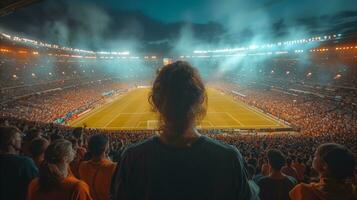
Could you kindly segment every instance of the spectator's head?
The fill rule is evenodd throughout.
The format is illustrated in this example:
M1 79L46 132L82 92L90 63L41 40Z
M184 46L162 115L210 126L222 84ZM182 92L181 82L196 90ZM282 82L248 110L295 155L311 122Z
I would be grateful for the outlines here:
M91 155L91 156L96 157L100 156L105 155L105 152L108 151L109 145L108 139L105 135L99 134L98 135L94 135L89 139L88 148Z
M356 161L352 153L347 148L342 145L334 143L327 143L319 146L315 153L313 164L314 169L319 172L321 176L326 177L342 180L350 178L354 176L354 172L356 165Z
M84 141L83 136L83 128L79 127L78 127L74 129L72 133L72 136L76 138L78 142L79 147L80 146L83 146L83 139Z
M20 130L17 128L13 126L0 126L0 152L4 153L8 153L15 154L19 153L21 149L22 138L21 134L22 134Z
M248 178L251 180L256 173L256 169L255 166L254 166L250 164L248 164L247 167L248 174Z
M272 149L267 152L268 162L270 166L273 171L280 171L281 169L285 164L285 158L281 151L274 149Z
M45 152L45 158L40 168L39 179L40 189L46 191L50 190L58 184L59 182L68 172L69 163L74 159L75 153L72 148L72 144L68 141L63 139L58 139L49 145Z
M154 81L151 93L149 97L149 101L153 107L153 109L160 114L160 121L163 129L179 135L184 133L188 129L194 125L196 121L202 119L206 113L207 97L204 84L197 70L188 63L184 61L178 61L164 66L158 73Z
M297 161L300 165L302 163L302 159L301 158L297 158Z
M42 138L36 138L32 140L30 144L30 153L33 158L44 157L45 150L46 150L49 144L49 143L46 139Z
M59 133L53 133L55 134L51 134L50 137L51 143L56 142L54 141L59 140L64 139L63 135L57 134Z
M32 128L27 132L26 137L28 141L32 141L34 138L38 138L42 136L42 131L40 129Z
M287 158L286 161L286 165L290 167L292 163L292 159L291 158Z

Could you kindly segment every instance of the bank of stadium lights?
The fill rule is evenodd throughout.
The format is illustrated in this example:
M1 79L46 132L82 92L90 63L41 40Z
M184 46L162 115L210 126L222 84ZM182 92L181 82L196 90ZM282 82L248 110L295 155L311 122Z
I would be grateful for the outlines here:
M129 55L130 53L129 51L117 52L110 52L102 51L98 52L87 50L75 48L66 47L62 47L58 45L46 43L43 42L30 39L16 36L12 36L8 34L2 33L0 33L0 35L10 40L23 43L30 44L36 46L38 46L50 48L63 50L67 51L71 51L80 53L95 54L117 55Z
M278 46L287 46L304 44L312 42L320 42L339 38L343 35L341 34L335 34L331 35L319 36L309 38L305 38L296 40L284 41L280 41L276 43L272 43L260 45L253 44L248 47L230 48L221 49L209 50L194 50L193 53L196 54L218 53L229 53L233 52L242 51L252 50L270 48Z
M117 52L113 52L99 51L101 52L96 52L96 54L105 55L130 55L130 52L129 51Z
M318 49L310 49L310 52L326 52L330 50L327 48L320 48Z
M10 52L10 50L2 48L0 48L0 52L2 53L6 53Z
M336 51L340 51L351 50L349 51L353 50L357 50L357 46L346 46L342 47L336 47L335 49Z

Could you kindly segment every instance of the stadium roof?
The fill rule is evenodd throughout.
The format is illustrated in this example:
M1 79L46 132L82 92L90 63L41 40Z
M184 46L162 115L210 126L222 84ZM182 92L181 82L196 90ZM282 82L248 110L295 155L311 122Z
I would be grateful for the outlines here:
M1 0L0 3L0 17L11 13L14 12L14 11L24 7L38 2L43 0Z

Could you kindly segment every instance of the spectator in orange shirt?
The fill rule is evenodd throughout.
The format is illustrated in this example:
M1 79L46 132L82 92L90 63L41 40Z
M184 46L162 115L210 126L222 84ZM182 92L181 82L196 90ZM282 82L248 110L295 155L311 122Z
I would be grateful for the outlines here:
M91 194L94 200L110 200L110 189L112 177L114 173L116 168L116 164L111 161L107 158L106 153L108 152L109 146L108 138L103 135L93 135L89 140L88 146L91 156L91 160L82 162L79 167L79 177L83 180L89 185Z
M32 140L30 144L29 149L31 157L35 163L38 168L40 168L40 166L44 159L45 151L47 148L49 144L49 141L44 138L36 138Z
M357 199L356 190L353 188L351 179L354 177L354 172L356 165L356 161L352 153L345 147L341 145L333 143L328 143L320 145L315 154L313 165L314 169L319 172L320 177L320 181L317 183L306 184L302 183L298 185L290 191L290 198L293 200L325 200L329 199L334 200L353 200Z
M78 178L79 178L79 166L82 161L84 161L85 156L87 152L86 148L84 148L84 141L83 128L78 127L73 130L72 135L73 136L71 140L73 147L74 148L76 153L75 158L70 165L72 171L74 176Z
M88 185L84 182L73 177L68 175L69 167L69 163L73 160L74 156L74 152L72 148L72 144L68 141L63 139L58 139L49 145L45 153L45 159L40 168L39 178L34 179L30 184L28 192L27 200L65 200L91 200L91 198Z

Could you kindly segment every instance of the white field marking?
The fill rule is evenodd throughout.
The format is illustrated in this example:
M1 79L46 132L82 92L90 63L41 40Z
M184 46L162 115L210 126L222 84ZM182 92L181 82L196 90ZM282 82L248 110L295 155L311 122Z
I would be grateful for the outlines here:
M231 115L230 113L226 112L225 113L225 114L232 118L232 119L238 123L243 127L245 126L245 125Z
M102 127L106 128L109 124L110 126L110 122L111 123L121 115L121 113L117 114L114 118L113 116L113 119L110 120Z
M208 121L211 127L214 127L213 123L210 122L212 121Z
M259 110L257 110L254 108L247 105L246 107L245 105L246 109L248 109L263 117L269 121L270 121L274 124L278 126L279 125L281 125L281 123L277 120L273 118L266 114L262 114Z
M222 114L227 112L207 112L207 114Z
M148 128L144 128L129 126L112 126L108 127L89 127L87 128L104 129L114 129L118 130L127 129L136 129L145 130ZM256 129L256 127L263 127L269 128L273 126L273 127L277 127L280 125L255 125L253 126L247 126L243 129ZM238 128L243 128L243 127L239 126L229 125L220 126L211 124L213 125L208 127L223 128L235 128L240 129ZM205 126L200 126L203 127L207 127Z
M108 107L114 103L118 100L122 98L122 97L126 95L125 93L125 95L121 95L116 98L112 101L108 103L101 106L95 108L91 111L85 115L79 118L74 120L71 122L70 123L71 126L74 126L80 124L82 122L95 114L96 114L101 111Z
M279 122L275 119L265 114L262 114L261 112L250 107L249 105L245 104L239 100L238 101L233 99L234 98L230 98L230 96L226 96L229 97L229 100L236 103L240 102L239 103L238 105L243 108L243 109L252 111L265 119L266 119L271 122L275 125L281 125L280 122Z
M126 115L141 115L148 114L152 114L152 112L143 112L131 113L125 112L127 113L121 113L119 114Z

